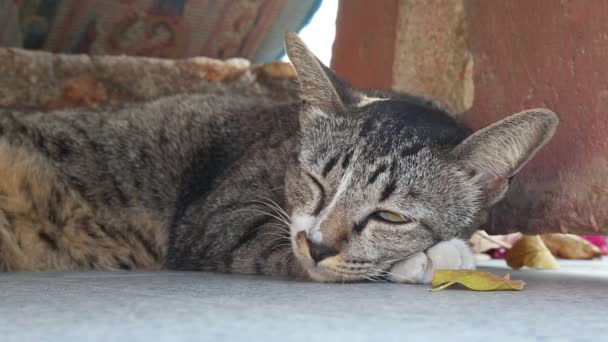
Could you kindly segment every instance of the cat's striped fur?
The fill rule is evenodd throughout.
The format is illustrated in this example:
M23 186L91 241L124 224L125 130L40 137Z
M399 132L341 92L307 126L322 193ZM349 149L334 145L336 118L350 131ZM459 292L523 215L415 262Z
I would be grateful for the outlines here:
M303 102L285 103L263 98L222 95L183 95L106 110L77 109L42 113L0 109L0 267L4 270L106 270L163 268L309 277L323 281L371 279L402 272L405 256L414 256L443 241L467 236L484 221L489 209L506 191L509 178L549 139L558 122L554 114L545 110L534 110L517 115L470 137L439 105L422 98L384 92L354 90L320 64L295 35L289 34L285 44L300 79ZM384 212L404 218L399 222L386 222Z
M0 264L6 270L49 270L161 268L201 269L231 271L250 273L271 273L260 260L266 259L261 241L266 239L277 254L289 252L289 246L278 247L277 237L287 230L266 213L276 215L266 204L270 198L280 201L286 164L298 121L291 115L282 115L296 110L293 104L268 103L265 99L190 95L184 95L144 104L138 104L105 112L84 109L41 113L22 113L5 109L1 113L3 140L0 147ZM222 227L236 224L243 229L226 230ZM255 239L255 248L246 247ZM169 244L182 246L169 250ZM279 258L284 265L287 258Z

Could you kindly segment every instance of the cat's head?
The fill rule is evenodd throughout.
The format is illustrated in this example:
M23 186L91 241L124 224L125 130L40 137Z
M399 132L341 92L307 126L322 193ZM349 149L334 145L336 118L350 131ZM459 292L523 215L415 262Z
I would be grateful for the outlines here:
M300 137L298 154L290 164L286 178L286 195L292 222L290 227L293 249L298 259L313 279L321 281L344 281L365 279L381 273L397 261L424 250L441 241L457 237L466 238L485 221L491 207L503 197L508 188L510 180L524 165L552 136L558 124L558 116L544 108L521 112L483 129L470 136L448 115L432 102L406 95L375 92L373 98L369 92L353 89L322 65L295 34L289 32L286 36L286 49L298 75L303 103L300 115Z

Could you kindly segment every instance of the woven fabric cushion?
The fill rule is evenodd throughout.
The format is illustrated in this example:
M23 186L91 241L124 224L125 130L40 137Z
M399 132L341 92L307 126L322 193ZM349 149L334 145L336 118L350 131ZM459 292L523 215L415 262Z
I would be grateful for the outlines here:
M105 1L89 0L58 0L54 1L36 0L0 0L0 33L0 44L4 46L17 46L29 49L39 49L55 52L117 55L121 54L170 58L180 58L196 56L205 56L217 58L242 57L258 62L274 59L281 53L283 32L287 30L297 31L308 21L320 4L321 0L109 0Z

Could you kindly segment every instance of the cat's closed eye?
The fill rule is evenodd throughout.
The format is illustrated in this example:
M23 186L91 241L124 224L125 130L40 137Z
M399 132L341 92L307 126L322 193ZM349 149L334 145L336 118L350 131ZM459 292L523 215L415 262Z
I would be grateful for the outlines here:
M315 208L312 215L316 216L320 213L324 206L325 192L323 185L313 176L308 173L306 173L307 177L310 179L314 186L318 191L318 200L317 200Z

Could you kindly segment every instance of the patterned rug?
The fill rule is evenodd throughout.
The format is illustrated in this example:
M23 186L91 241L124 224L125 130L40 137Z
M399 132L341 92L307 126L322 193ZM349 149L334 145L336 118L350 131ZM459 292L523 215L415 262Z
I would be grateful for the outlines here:
M170 58L180 58L196 56L205 56L217 58L243 57L258 62L273 60L282 53L282 35L287 30L297 31L302 28L318 8L322 0L18 0L0 0L0 45L39 49L55 52L117 55L121 54Z

